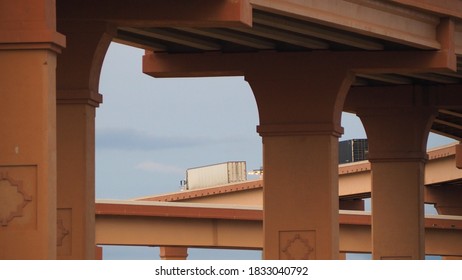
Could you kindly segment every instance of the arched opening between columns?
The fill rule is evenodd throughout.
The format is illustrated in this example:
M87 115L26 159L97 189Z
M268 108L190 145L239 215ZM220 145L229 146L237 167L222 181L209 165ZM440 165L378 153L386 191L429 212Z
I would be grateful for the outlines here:
M248 170L261 168L261 140L255 130L258 119L254 98L247 84L241 77L229 78L185 79L155 79L141 73L141 57L143 50L113 43L106 56L101 77L100 90L104 95L104 102L97 111L96 128L96 197L100 199L128 199L151 195L175 192L180 190L179 181L183 179L187 168L233 160L246 160ZM261 251L233 250L214 250L190 249L188 259L197 259L260 258ZM126 247L126 251L120 246L108 246L103 249L104 258L119 258L125 254L130 258L155 258L159 256L158 248L144 247Z

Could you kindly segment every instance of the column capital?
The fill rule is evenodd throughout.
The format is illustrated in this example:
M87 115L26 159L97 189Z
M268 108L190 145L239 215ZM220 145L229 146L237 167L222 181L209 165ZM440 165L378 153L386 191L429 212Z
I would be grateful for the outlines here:
M372 162L400 162L419 161L426 162L428 158L426 151L426 145L432 122L437 113L436 107L410 106L409 107L393 108L365 108L358 111L358 115L363 123L369 140L369 150L368 159Z
M58 104L88 104L97 108L102 101L102 95L98 92L101 70L106 52L110 44L115 33L115 28L113 25L99 21L90 21L66 20L58 19L58 30L67 36L67 47L59 58L57 68L57 98Z
M55 31L51 30L36 30L28 31L4 31L0 30L0 50L37 50L41 49L48 50L52 51L56 53L61 53L62 49L66 47L66 40L65 36Z
M261 136L295 135L332 135L339 138L343 131L341 124L341 115L344 101L354 77L351 72L341 68L332 70L321 67L306 67L306 72L302 71L297 66L299 62L292 58L293 65L287 62L286 67L293 67L300 70L296 73L278 76L279 68L274 72L264 70L260 73L253 71L246 78L254 94L258 109L260 125L257 129Z
M103 100L102 94L95 92L91 90L57 90L57 104L85 104L96 107L99 107Z

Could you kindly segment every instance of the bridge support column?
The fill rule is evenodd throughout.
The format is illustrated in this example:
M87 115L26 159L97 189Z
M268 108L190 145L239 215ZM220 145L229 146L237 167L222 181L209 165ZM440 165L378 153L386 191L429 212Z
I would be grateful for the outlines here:
M57 55L65 44L65 37L56 32L54 0L38 0L36 1L2 1L0 17L0 173L0 259L56 259L56 103L56 76L55 72Z
M264 219L264 240L263 259L339 259L338 192L338 138L343 132L340 123L340 119L344 97L353 79L346 71L336 71L309 66L307 71L297 68L298 72L289 77L281 77L281 73L268 73L267 69L275 66L260 66L264 73L260 75L255 72L246 75L246 79L252 88L259 108L260 122L258 129L263 141ZM295 68L288 61L281 69Z
M372 170L372 247L374 259L424 259L425 255L424 241L424 209L423 192L424 166L426 159L426 143L431 124L435 115L436 111L429 107L419 105L389 108L380 108L372 104L370 108L358 110L358 115L361 119L365 127L369 142L369 158ZM375 104L381 104L377 100Z
M160 248L160 256L161 260L186 260L188 256L188 249L189 248L185 247L163 246L161 247Z
M260 132L263 136L264 166L264 259L338 259L338 178L336 173L337 161L338 137L334 135L290 135L273 136Z
M58 200L57 207L58 229L57 250L59 259L95 259L95 208L94 204L95 196L95 115L96 107L102 102L102 98L98 91L100 72L104 56L112 38L108 33L106 24L102 23L58 20L58 30L67 36L68 46L58 61L57 74L57 128Z

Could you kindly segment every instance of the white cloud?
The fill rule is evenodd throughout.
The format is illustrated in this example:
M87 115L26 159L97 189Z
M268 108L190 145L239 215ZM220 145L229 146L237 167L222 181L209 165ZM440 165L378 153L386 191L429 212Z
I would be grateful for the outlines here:
M149 172L168 173L182 174L186 171L182 168L177 166L160 163L151 161L143 161L135 166L135 169L141 170Z

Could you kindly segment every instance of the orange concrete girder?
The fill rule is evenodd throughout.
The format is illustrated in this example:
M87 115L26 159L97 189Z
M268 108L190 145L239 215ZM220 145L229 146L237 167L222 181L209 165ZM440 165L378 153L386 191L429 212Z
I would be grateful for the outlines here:
M212 203L226 204L253 205L262 205L261 190L263 186L263 180L249 180L243 182L235 183L227 185L194 190L187 190L175 193L162 195L158 195L138 198L137 201L159 201L172 202L174 201L179 202L184 201L197 203L213 201ZM233 195L236 193L246 193L242 195Z
M431 217L425 219L425 254L428 255L455 256L460 256L462 248L462 240L459 230L452 230L455 228L460 227L460 218L457 216L458 220L453 220L441 217L442 218L429 218ZM340 249L342 252L361 253L370 253L374 250L372 248L370 216L368 215L359 215L348 223L342 223L344 215L340 215L341 219L340 230Z
M98 203L95 210L96 215L102 214L106 215L123 216L144 216L148 217L152 216L167 217L196 218L223 219L257 220L262 220L262 215L261 211L256 211L257 207L241 207L237 209L231 206L218 208L216 207L202 207L189 203L175 203L174 207L170 207L169 204L142 202L131 203L129 202L123 203ZM154 207L149 207L154 204ZM193 211L188 210L193 209Z
M227 211L218 215L202 216L203 210L218 213L219 206L201 206L182 203L143 203L135 202L131 206L129 202L123 204L112 202L100 202L96 204L97 235L97 244L106 245L177 246L215 248L261 249L263 245L262 210L257 208L251 209L221 209ZM433 255L458 256L462 254L462 239L460 235L462 224L460 217L446 216L430 216L425 219L426 243L426 254ZM371 253L371 217L368 213L353 211L340 211L339 218L340 229L339 244L341 252ZM248 220L246 211L251 213L256 219ZM243 210L235 215L226 214L235 210ZM167 209L178 207L180 208L171 211ZM243 220L239 213L244 213Z
M176 26L207 27L239 27L252 25L252 8L247 0L192 0L187 1L175 0L166 1L158 0L98 0L97 2L90 0L81 1L73 0L57 0L57 11L58 19L71 19L104 21L113 23L119 26L156 27L172 27Z
M195 203L199 203L203 202L219 204L229 204L252 205L262 205L261 200L263 186L263 180L252 181L206 189L180 192L172 194L152 196L136 199L142 201L163 201L167 202L182 201ZM451 182L458 180L462 177L462 171L456 167L455 150L459 145L450 145L428 151L428 160L425 165L425 173L424 182L425 186L424 199L425 203L436 203L434 199L429 195L427 189L434 189L443 188L446 184L449 189L459 187L456 185L452 185ZM338 169L339 175L339 195L340 199L370 197L371 189L371 167L369 161L364 161L340 165ZM232 196L234 192L241 193L246 193L241 196ZM242 200L250 202L247 204L241 204ZM251 199L247 198L250 192ZM454 198L449 192L448 196ZM441 194L447 193L442 190Z
M360 162L362 163L347 164L339 166L339 197L370 197L371 188L370 169L370 162Z
M458 84L453 84L449 85L439 86L434 85L430 86L412 85L400 85L384 87L353 87L350 89L345 102L344 110L348 112L355 113L358 108L363 108L370 104L376 103L384 106L397 107L402 107L415 105L419 105L433 106L439 109L459 109L462 105L462 100L460 97L462 86Z
M426 201L433 203L439 214L446 215L462 215L462 185L448 185L446 186L441 186L429 187L425 188Z
M456 162L455 147L458 145L453 145L428 151L428 160L425 165L425 169L424 184L426 185L426 189L431 188L439 188L454 181L459 180L462 176L462 171L456 167ZM358 163L339 165L339 193L340 197L369 197L371 189L371 168L369 162L360 162ZM435 203L431 198L427 196L427 190L424 197L425 203Z
M178 246L211 248L260 249L262 246L262 221L256 221L221 220L205 219L169 218L131 217L116 216L114 217L101 217L97 216L96 239L96 243L102 245L123 245L146 246Z
M413 73L447 71L456 71L456 55L443 49L442 51L409 51L371 52L351 51L341 52L321 51L290 53L262 52L256 53L225 54L219 53L191 54L170 54L147 52L143 58L143 72L154 77L195 77L248 75L253 72L262 75L274 75L275 72L280 71L281 78L296 75L301 75L299 69L304 69L308 67L321 69L331 65L336 65L336 67L331 67L331 71L338 71L342 69L356 73L372 74L389 73ZM291 64L291 67L281 69L280 66ZM293 61L289 64L287 60Z
M462 176L462 170L458 169L456 165L456 160L455 149L456 145L452 145L441 149L430 151L428 154L429 160L426 164L425 180L425 184L430 186L434 185L436 186L448 184L451 184L451 182L459 180Z
M417 8L420 10L424 10L436 14L440 15L445 15L460 19L462 19L462 3L459 1L444 1L422 0L392 0L389 2L394 2L408 6L413 8Z
M251 4L256 8L254 9L269 11L273 13L285 15L356 33L392 41L402 44L425 49L439 49L441 46L437 37L437 27L440 17L449 17L452 15L436 14L421 9L409 8L396 4L391 1L381 1L359 0L352 1L322 0L301 1L297 0L281 0L277 1L269 0L251 0Z

